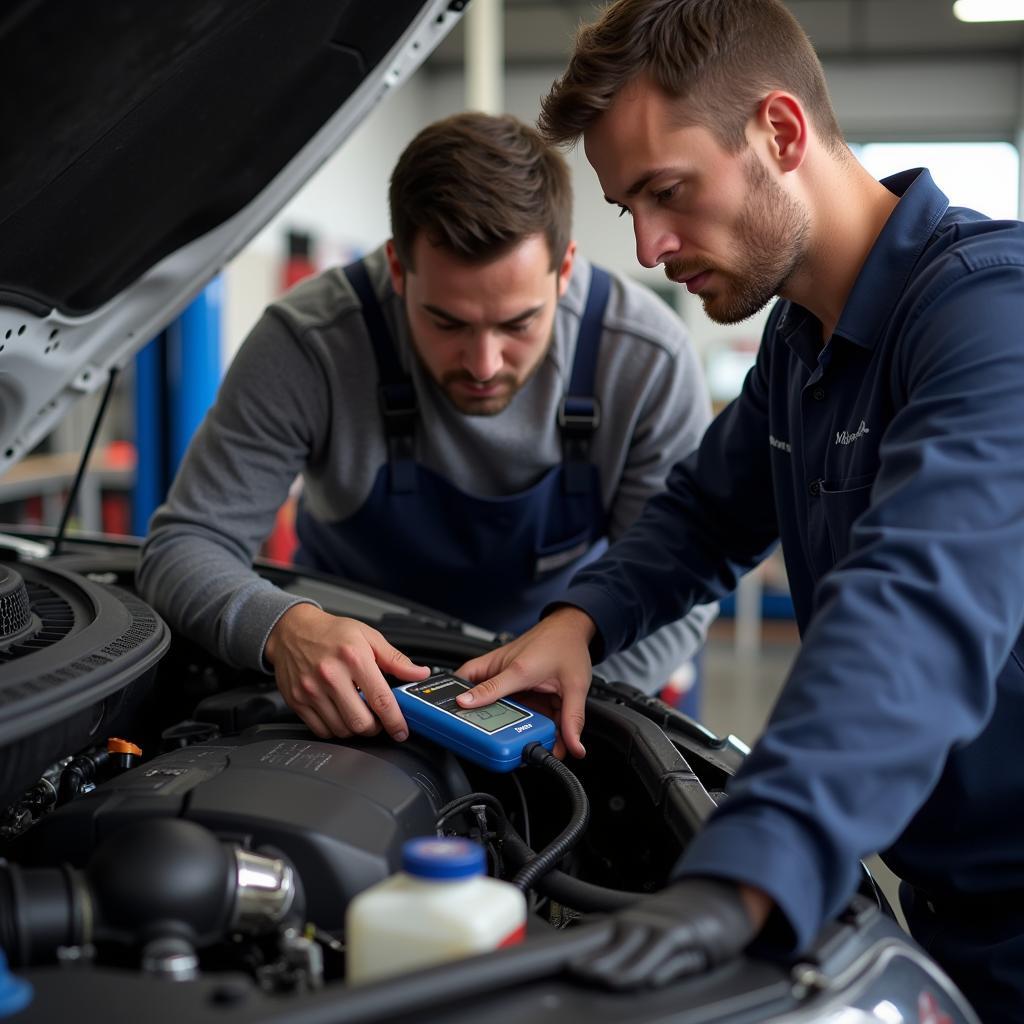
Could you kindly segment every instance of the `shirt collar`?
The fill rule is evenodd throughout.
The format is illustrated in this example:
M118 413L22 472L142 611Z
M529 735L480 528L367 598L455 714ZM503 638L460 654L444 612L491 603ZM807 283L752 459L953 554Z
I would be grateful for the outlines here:
M949 205L947 198L935 184L928 170L919 168L900 172L880 182L900 199L875 242L856 279L835 329L834 333L864 348L872 349L906 286L908 278ZM785 316L785 326L779 333L796 348L804 326L810 321L820 331L818 320L804 308L792 303ZM814 347L820 352L820 333L815 339Z

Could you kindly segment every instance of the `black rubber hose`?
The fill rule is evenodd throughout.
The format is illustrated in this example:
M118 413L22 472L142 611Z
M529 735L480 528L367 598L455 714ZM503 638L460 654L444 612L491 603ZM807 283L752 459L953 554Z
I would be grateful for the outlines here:
M489 807L494 813L499 823L504 827L507 820L504 809L499 800L489 793L477 792L465 794L451 801L440 808L435 817L435 829L441 829L445 821L457 813L461 813L469 810L475 805L479 804Z
M101 938L130 944L149 932L154 921L198 948L219 940L227 930L238 897L237 868L232 852L211 831L189 820L174 818L143 818L121 826L97 849L85 871L97 910L97 934Z
M70 764L65 768L60 777L58 795L58 803L63 804L67 803L78 797L83 786L88 780L80 765Z
M524 749L523 762L543 767L561 780L572 801L572 809L569 824L560 835L521 868L512 879L512 883L524 892L533 887L536 880L550 871L581 839L589 823L590 813L589 801L580 781L565 765L539 744L532 744Z
M98 780L101 772L112 756L105 750L99 749L91 753L75 757L62 771L58 785L58 804L62 805L76 799L87 785Z
M587 913L606 913L622 909L634 903L644 894L625 890L613 889L587 882L569 875L557 869L552 869L534 881L533 888L537 893L555 900L575 910ZM522 866L537 856L510 825L502 838L502 849L514 866Z
M632 905L642 894L628 891L612 889L586 882L553 868L533 882L534 891L582 912L610 912ZM436 825L439 829L445 820L457 813L465 812L476 804L483 804L494 812L503 854L507 856L513 867L519 869L539 856L509 822L500 803L488 793L473 793L452 801L437 812Z
M21 967L53 962L59 947L81 945L91 940L91 904L77 872L66 866L51 868L21 868L15 864L0 866L0 942L12 966Z
M144 818L117 829L98 849L84 873L67 866L52 868L23 868L12 864L0 866L0 942L13 966L28 966L52 962L60 946L78 946L94 940L133 943L143 939L154 924L196 945L206 945L220 938L226 932L237 898L237 869L231 851L212 833L197 824L176 818Z

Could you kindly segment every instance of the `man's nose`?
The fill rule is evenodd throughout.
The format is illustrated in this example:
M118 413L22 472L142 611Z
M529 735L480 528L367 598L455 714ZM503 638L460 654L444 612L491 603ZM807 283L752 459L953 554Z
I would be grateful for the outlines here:
M463 353L463 367L478 381L487 381L494 377L501 369L503 362L503 357L500 339L490 332L484 331L476 336Z
M633 219L637 258L641 265L648 268L654 268L674 256L680 249L678 236L671 232L662 218L635 214Z

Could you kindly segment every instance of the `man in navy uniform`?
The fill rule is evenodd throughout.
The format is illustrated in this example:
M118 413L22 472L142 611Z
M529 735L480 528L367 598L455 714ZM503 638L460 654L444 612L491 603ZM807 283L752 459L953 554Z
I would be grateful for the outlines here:
M901 898L911 930L969 996L986 1024L1024 1020L1024 663L1024 226L951 207L926 170L908 170L878 183L857 163L841 137L820 64L806 36L780 0L618 0L579 35L568 69L544 102L541 127L553 143L582 141L608 201L633 218L638 259L699 296L712 319L730 323L748 317L777 295L758 356L738 398L713 422L697 451L671 472L667 487L601 561L586 567L535 630L462 669L481 686L460 700L475 705L536 684L560 694L562 738L578 756L591 658L608 657L702 601L720 598L781 539L803 644L765 730L719 808L681 858L674 886L619 918L619 938L591 959L589 972L612 985L656 984L736 955L757 933L761 947L790 955L804 951L823 923L842 909L857 886L859 858L880 851L902 881Z

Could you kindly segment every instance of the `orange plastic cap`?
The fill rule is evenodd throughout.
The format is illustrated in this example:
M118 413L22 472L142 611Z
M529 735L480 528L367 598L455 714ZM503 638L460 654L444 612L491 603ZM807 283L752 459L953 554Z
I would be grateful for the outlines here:
M110 737L108 740L107 751L111 754L131 754L141 756L143 752L141 748L132 742L116 737Z

